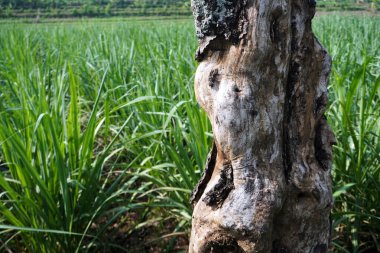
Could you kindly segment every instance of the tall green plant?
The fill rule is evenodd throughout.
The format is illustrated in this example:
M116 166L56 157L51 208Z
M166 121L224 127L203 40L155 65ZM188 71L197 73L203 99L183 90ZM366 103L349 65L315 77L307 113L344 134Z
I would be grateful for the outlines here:
M334 176L335 184L343 186L335 194L336 199L334 216L336 220L335 225L338 231L342 229L346 231L344 235L345 240L344 245L349 241L351 242L352 252L362 252L369 248L380 249L377 239L380 233L380 210L379 206L380 196L380 144L379 140L380 132L380 103L379 99L380 89L380 77L369 76L368 65L371 59L364 58L364 62L356 67L358 68L350 74L343 77L336 73L334 75L334 85L335 101L330 110L330 120L334 127L337 136L338 144L334 150L335 162Z
M379 31L379 19L366 17L361 19L349 17L345 18L337 17L320 17L321 26L316 29L320 33L323 41L327 46L333 57L333 70L331 74L330 100L332 103L328 111L329 122L335 133L338 143L334 149L334 159L333 176L335 188L335 203L333 215L334 221L333 226L335 231L334 238L334 245L337 252L369 252L380 251L380 146L379 138L380 134L380 67L379 63L380 45L376 35ZM344 32L339 36L332 36L338 25ZM323 27L327 31L322 31Z
M133 182L135 178L123 184L116 185L122 181L113 175L114 182L108 182L107 178L113 173L112 165L105 170L106 163L122 149L111 149L124 127L128 122L128 118L107 145L101 146L96 143L96 139L105 121L104 114L98 106L104 88L105 72L90 113L83 121L78 95L78 83L70 65L61 72L65 74L61 82L47 88L44 84L32 83L7 83L10 93L3 93L3 98L16 107L2 108L0 123L0 142L3 154L9 170L0 174L1 202L0 200L1 233L9 236L8 242L3 242L2 249L16 240L31 252L73 252L81 250L89 242L100 236L90 230L90 226L129 190L127 186ZM6 87L2 87L3 91L7 91ZM127 204L124 211L128 211Z

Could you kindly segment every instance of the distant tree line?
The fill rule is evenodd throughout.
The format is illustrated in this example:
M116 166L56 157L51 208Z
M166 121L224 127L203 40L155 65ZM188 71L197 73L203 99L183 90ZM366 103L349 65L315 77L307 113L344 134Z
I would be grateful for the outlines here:
M134 16L139 15L191 15L190 0L0 0L0 17L32 17L38 15L44 17L60 17L83 16L111 16L130 15Z
M11 7L16 9L21 8L29 8L33 9L42 8L63 8L67 6L80 6L84 5L103 6L110 5L121 8L126 7L160 7L165 6L169 7L174 6L180 6L188 3L191 0L0 0L0 7Z
M0 0L0 18L9 17L64 17L87 16L121 16L125 15L130 16L159 15L191 15L190 0ZM341 9L354 10L362 10L375 9L379 7L380 0L320 0L316 2L320 7L326 10L337 10Z

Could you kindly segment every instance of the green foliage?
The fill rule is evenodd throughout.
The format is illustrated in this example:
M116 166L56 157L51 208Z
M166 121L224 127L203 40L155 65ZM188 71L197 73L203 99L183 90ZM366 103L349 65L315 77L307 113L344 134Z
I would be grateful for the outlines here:
M101 244L101 233L105 228L94 231L88 229L97 222L97 218L111 215L114 221L124 212L136 207L142 208L145 204L151 207L167 207L169 211L163 219L169 215L179 221L178 229L188 227L191 214L189 199L190 190L199 178L211 139L204 133L210 130L208 120L195 101L192 86L195 63L192 57L196 43L192 29L192 23L187 20L175 24L159 22L139 22L138 26L132 22L103 24L97 23L65 24L61 26L42 25L36 29L25 26L3 25L0 35L1 40L0 51L3 56L0 60L1 99L0 104L1 116L0 155L10 169L2 173L4 178L1 184L3 207L0 211L0 217L4 223L0 228L9 242L1 241L8 247L23 245L33 245L32 251L43 252L52 249L69 252ZM122 171L118 179L114 174L115 170ZM36 188L35 181L42 183ZM132 199L121 199L122 195ZM33 178L26 176L33 172ZM130 171L124 171L133 166Z
M328 111L329 122L336 135L338 143L334 150L334 168L333 173L335 188L334 225L336 232L335 246L343 252L364 252L370 250L380 249L379 239L380 231L380 139L380 42L377 37L380 32L379 26L380 22L379 18L323 17L315 26L316 33L333 57L333 66L330 84L330 97L331 105Z
M94 72L90 81L95 86L92 100L85 103L80 100L78 76L70 65L59 56L60 52L56 50L54 43L47 45L49 38L46 33L35 32L18 34L19 30L2 31L1 38L7 38L8 42L1 45L2 56L0 78L1 82L0 99L0 136L1 156L6 163L0 176L0 217L2 221L0 229L2 235L0 250L4 250L7 244L19 244L27 246L29 252L75 252L95 243L99 243L98 239L105 227L93 233L89 230L96 220L107 212L111 213L110 220L115 219L131 208L130 199L124 199L125 194L137 192L137 190L130 191L128 186L134 183L137 177L130 177L126 182L124 169L115 176L116 163L119 159L119 152L125 149L120 145L115 149L115 143L131 116L123 119L118 126L109 126L110 115L100 103L107 94L104 90L107 77L108 63ZM97 140L105 124L110 131L103 130L102 139ZM13 235L7 239L8 234Z
M0 216L1 245L16 249L30 244L37 253L51 246L58 251L95 250L106 242L100 239L107 226L118 220L121 215L137 208L149 210L147 218L157 221L175 218L177 224L176 231L189 231L191 212L189 193L199 178L211 143L211 128L206 116L196 103L193 88L193 76L196 65L193 57L196 47L193 24L191 19L174 21L106 20L110 22L86 21L74 23L28 25L22 24L0 24L0 145L0 160L6 162L8 169L1 167L0 194L1 203ZM379 18L321 16L315 22L316 34L332 55L334 62L331 78L329 121L337 136L338 144L335 150L333 175L335 183L334 232L334 252L362 252L378 248L380 211L379 180L379 81L380 71L378 38L380 23ZM91 228L106 216L109 221L98 229ZM139 227L150 222L144 219Z

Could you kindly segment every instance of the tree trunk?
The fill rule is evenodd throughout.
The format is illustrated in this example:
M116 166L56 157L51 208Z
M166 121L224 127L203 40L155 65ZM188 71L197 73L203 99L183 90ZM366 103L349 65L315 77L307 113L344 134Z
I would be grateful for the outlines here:
M323 114L327 103L327 85L331 62L330 57L312 33L311 24L316 4L314 0L191 0L199 45L196 56L200 63L195 76L195 89L198 102L206 112L212 124L214 135L214 144L209 156L202 178L192 193L192 201L194 208L189 252L309 252L314 253L327 252L330 236L330 213L333 203L330 172L332 155L331 146L335 140Z

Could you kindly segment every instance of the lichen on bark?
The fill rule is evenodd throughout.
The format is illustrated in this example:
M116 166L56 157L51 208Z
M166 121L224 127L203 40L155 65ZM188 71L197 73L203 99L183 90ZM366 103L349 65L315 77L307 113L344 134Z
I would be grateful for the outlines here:
M246 4L246 0L242 1L228 0L194 0L192 3L192 8L195 19L195 25L197 38L199 38L200 46L197 52L197 59L201 59L202 55L207 50L214 45L210 42L217 41L228 41L232 43L237 43L241 37L245 34L246 24L244 16L244 8Z
M234 40L238 39L241 28L237 27L240 21L240 13L242 9L246 3L246 1L225 0L193 0L192 3L193 12L196 22L196 35L200 40L206 36L217 36L221 35L227 40Z

